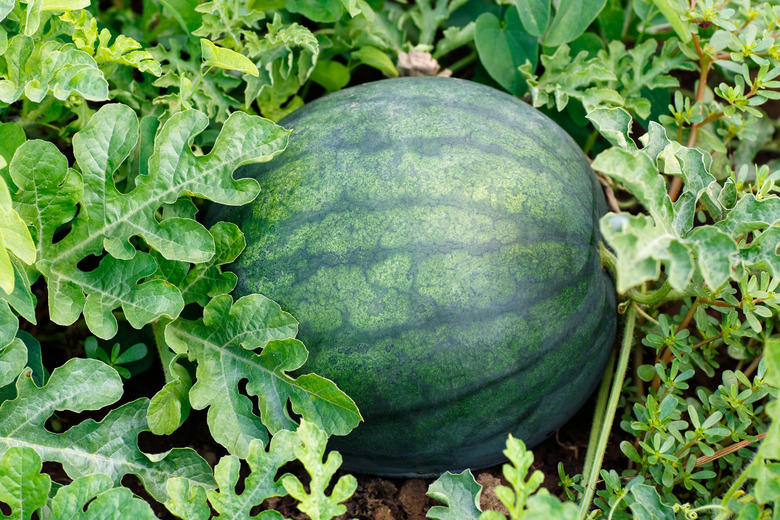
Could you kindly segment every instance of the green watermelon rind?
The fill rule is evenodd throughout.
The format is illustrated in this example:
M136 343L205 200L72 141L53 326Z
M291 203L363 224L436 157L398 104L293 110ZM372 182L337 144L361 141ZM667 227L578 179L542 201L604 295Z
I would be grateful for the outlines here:
M340 91L310 103L280 123L293 130L287 150L269 163L248 166L236 175L257 177L262 194L248 207L213 209L209 220L228 219L240 225L247 238L247 249L230 268L239 276L237 295L259 292L276 301L301 322L299 336L311 353L304 369L331 379L357 403L366 422L346 437L332 439L330 446L342 452L347 470L384 475L417 476L500 464L507 434L511 433L532 447L557 430L582 406L603 372L615 334L615 297L612 282L601 268L598 253L598 219L605 211L603 196L585 156L561 128L521 100L476 83L448 78L400 78L367 84Z

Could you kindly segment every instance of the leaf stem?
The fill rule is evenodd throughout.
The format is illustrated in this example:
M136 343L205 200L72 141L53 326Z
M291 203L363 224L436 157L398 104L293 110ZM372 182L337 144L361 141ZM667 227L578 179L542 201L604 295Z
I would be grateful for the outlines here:
M595 450L595 454L592 458L593 462L590 466L583 482L584 492L576 520L584 520L587 516L588 510L592 502L595 490L618 405L621 395L624 381L633 344L633 339L637 314L636 309L630 307L627 312L623 338L617 365L613 377L612 385L604 417L604 421L600 426L599 438Z
M630 291L629 295L632 300L640 304L651 306L660 303L668 295L672 288L671 285L667 279L659 289L651 293Z
M697 88L695 102L702 102L706 94L707 82L709 72L711 68L712 60L702 51L697 35L693 33L692 39L697 52L699 56L700 66L700 73ZM682 188L683 181L681 177L674 177L669 187L668 194L672 201L675 202ZM687 148L693 148L698 138L698 128L709 122L708 118L699 123L694 123L691 127L687 143Z
M613 377L615 360L615 351L613 350L605 372L602 377L595 405L589 440L582 472L584 476L590 472L596 452L596 448L599 436L600 426L603 422L607 404L607 400L609 393L610 383Z
M721 506L723 509L714 520L727 520L732 514L731 510L725 505L740 489L747 479L755 466L764 464L764 459L757 455L735 480L726 492L721 499Z
M477 52L472 52L450 65L445 68L449 70L454 74L456 73L476 60L477 56Z
M163 317L153 322L152 327L154 337L165 378L166 383L173 381L177 378L171 373L170 368L171 361L175 358L176 354L168 347L164 337L165 328L172 320Z
M617 275L617 269L616 265L617 261L616 255L609 250L603 242L599 242L599 251L600 259L602 267L606 267L613 279L616 279Z

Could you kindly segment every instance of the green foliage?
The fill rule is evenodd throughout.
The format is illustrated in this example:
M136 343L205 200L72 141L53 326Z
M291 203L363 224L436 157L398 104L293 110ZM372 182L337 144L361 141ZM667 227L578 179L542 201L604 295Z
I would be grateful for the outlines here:
M294 379L286 374L301 367L307 355L304 345L293 337L297 332L297 322L277 304L260 295L243 297L234 303L229 295L221 295L213 298L205 308L203 318L196 321L178 319L165 328L165 343L175 352L197 362L197 379L189 393L190 404L196 409L209 409L208 420L212 436L233 454L245 457L252 439L267 439L266 427L272 434L295 426L287 410L288 399L294 412L331 434L345 435L362 420L354 402L340 391L332 382L314 374L306 374ZM253 414L251 400L238 392L238 383L245 378L249 380L245 391L259 399L260 419Z
M329 486L340 457L324 455L327 435L348 433L361 418L353 402L332 383L306 371L306 349L296 338L297 322L259 294L233 302L236 275L222 270L245 248L242 230L224 222L205 228L199 210L212 201L240 206L254 199L260 187L252 180L232 178L239 165L272 159L285 148L288 132L271 123L325 92L382 76L443 73L491 84L526 99L555 117L589 153L611 199L610 212L601 221L604 263L614 271L624 310L639 321L626 329L623 351L632 371L601 406L630 439L619 443L627 470L603 468L595 446L581 475L560 474L567 501L549 495L530 468L532 456L517 439L507 442L506 486L496 491L513 518L680 518L753 519L777 517L780 498L780 344L777 315L780 230L775 116L780 74L780 7L756 0L547 0L370 2L361 0L231 2L227 0L146 0L133 8L96 6L85 0L0 0L0 499L15 518L153 518L151 508L120 485L123 475L135 474L151 495L183 519L244 518L266 498L290 493L311 518L330 518L344 512L341 502L354 492L355 482L346 476ZM151 455L138 448L139 433L172 434L194 409L207 409L209 432L231 452L213 470L190 448ZM142 348L113 340L122 328L148 325L163 369L166 382L148 397L118 405ZM430 495L447 504L430 509L429 518L501 518L500 513L479 510L480 486L468 472L444 476L430 487ZM57 488L41 470L42 461L58 461L74 482ZM312 481L303 483L277 470L293 459L301 459ZM44 425L59 413L75 415L66 431ZM251 468L241 494L235 493L241 459ZM106 408L100 422L76 415ZM277 511L261 511L259 518L282 518ZM90 335L109 341L104 349Z
M0 403L0 454L4 453L20 444L35 449L42 459L60 462L68 476L75 478L100 473L109 476L114 485L118 485L125 474L132 473L139 477L151 495L159 500L166 498L165 484L169 478L176 476L211 487L213 483L207 471L207 464L191 449L177 448L162 456L146 454L138 448L137 435L146 428L146 415L147 399L140 399L115 408L100 422L88 419L76 424L63 433L51 433L43 427L45 422L56 410L69 410L75 412L98 409L114 404L121 396L123 391L121 379L115 370L98 360L73 358L53 371L45 385L37 387L31 378L29 369L25 369L16 380L16 398Z
M6 451L0 459L0 500L11 508L11 516L2 515L3 519L24 520L30 519L37 512L43 518L84 520L122 518L129 516L143 520L157 519L149 504L136 497L127 488L115 487L108 476L98 473L77 478L66 486L58 488L51 501L50 508L46 507L52 486L51 477L41 473L42 461L35 449L29 447L14 447Z
M512 487L499 486L494 489L501 503L509 510L509 520L542 520L552 518L564 520L572 520L576 518L577 508L571 503L563 503L543 488L539 489L544 477L541 471L537 470L528 475L534 459L533 454L527 450L523 442L509 435L504 453L510 462L503 466L503 475ZM434 506L429 511L426 517L437 520L507 520L504 515L495 511L482 511L480 507L480 496L482 489L468 469L460 474L445 473L429 487L428 496L446 504L448 507Z
M258 506L267 498L289 495L300 501L298 508L314 520L328 520L345 512L346 508L339 504L354 493L357 483L351 475L342 476L337 481L329 497L326 493L331 479L342 462L338 452L331 452L323 463L327 437L326 433L313 424L303 420L296 432L282 430L273 437L267 451L259 439L251 440L245 459L251 472L244 480L242 493L235 492L239 477L240 459L232 454L222 458L213 470L218 489L206 489L198 485L192 485L184 479L174 478L168 481L168 492L171 499L165 504L173 514L186 520L207 520L211 518L209 504L219 516L213 518L239 520L248 518L253 507ZM277 474L286 463L297 458L302 461L311 478L308 493L297 478L287 472L277 478ZM283 519L279 512L266 510L250 518L265 519Z

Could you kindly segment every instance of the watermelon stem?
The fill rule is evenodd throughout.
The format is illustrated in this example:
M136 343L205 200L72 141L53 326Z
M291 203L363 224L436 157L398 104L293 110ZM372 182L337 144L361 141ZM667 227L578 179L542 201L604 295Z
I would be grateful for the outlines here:
M607 446L620 398L633 344L633 339L636 322L637 310L632 306L627 310L623 339L616 368L612 377L612 384L608 402L602 420L598 422L596 420L600 414L597 407L592 429L598 431L598 441L594 447L589 445L586 461L592 461L583 473L585 477L583 481L584 492L576 520L584 520L587 516L595 491Z
M640 304L650 306L657 304L662 302L672 289L671 285L667 279L661 287L655 291L651 292L642 292L634 291L630 292L631 299Z
M599 430L598 425L602 424L606 411L608 395L614 371L615 355L615 350L613 349L611 356L601 380L594 410L594 415L585 459L582 474L587 475L590 471L593 464L597 445L599 437Z

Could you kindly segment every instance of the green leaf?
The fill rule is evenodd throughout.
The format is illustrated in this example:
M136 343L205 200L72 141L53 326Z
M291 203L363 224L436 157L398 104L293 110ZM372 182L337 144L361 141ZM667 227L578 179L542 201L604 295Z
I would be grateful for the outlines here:
M99 422L89 419L73 426L63 433L51 433L44 426L45 421L58 410L70 410L76 412L99 409L112 404L122 395L122 381L116 371L102 362L89 359L73 358L53 371L47 383L38 388L25 373L16 381L17 397L0 405L0 453L4 453L15 446L33 447L44 460L60 462L68 476L74 479L100 472L110 477L112 483L117 486L125 474L131 473L137 475L150 495L160 501L166 500L165 484L168 479L178 476L207 487L212 487L213 483L207 463L191 449L177 448L162 454L149 455L138 449L138 434L147 429L146 414L148 399L139 399L113 409Z
M625 16L625 12L621 0L607 0L605 6L597 18L599 26L602 30L607 40L607 41L620 40L622 36Z
M503 20L499 20L494 14L488 12L481 14L476 21L475 30L475 41L480 61L493 79L509 92L516 95L522 95L527 89L527 85L518 68L527 62L531 62L531 70L535 69L537 61L537 42L535 38L524 30L518 11L513 5L506 10Z
M222 294L227 294L232 291L236 284L237 278L233 272L222 272L222 266L233 262L245 248L246 242L243 234L235 224L224 222L217 222L209 231L213 238L215 246L215 254L209 261L197 264L189 269L190 263L169 261L157 255L157 259L161 269L161 273L168 282L174 285L181 291L185 304L196 302L205 307L212 297Z
M9 40L7 50L4 56L8 67L6 79L0 81L0 101L11 104L24 96L36 103L40 102L49 94L60 100L66 100L74 93L92 101L102 101L108 99L108 84L94 59L88 54L79 50L72 44L62 44L56 41L49 41L37 47L31 37L19 34Z
M162 280L150 280L139 283L157 270L157 264L151 256L145 253L138 252L132 260L118 260L109 255L103 258L97 268L89 272L74 273L74 278L78 277L81 283L89 287L90 292L84 301L83 312L86 324L93 333L100 338L107 339L113 338L118 329L118 323L112 311L121 306L125 317L132 326L138 329L163 315L174 319L185 305L178 290Z
M293 475L287 475L281 478L282 486L291 496L299 501L297 508L314 520L329 520L334 517L346 513L346 507L340 503L350 498L357 488L357 480L351 475L343 475L338 479L333 487L330 495L326 494L333 476L339 468L342 462L342 456L337 452L332 452L324 459L328 435L314 424L303 419L297 432L300 443L294 447L294 453L297 459L303 463L304 467L311 477L307 491L297 477Z
M0 177L0 290L10 295L14 290L16 277L9 252L27 264L32 264L36 258L36 250L35 245L24 221L13 207L10 193L4 177Z
M765 461L761 464L757 465L750 475L756 479L753 490L757 502L761 504L776 502L780 499L780 463L776 462Z
M90 0L43 0L42 7L42 11L70 11L74 10L85 9L90 6Z
M685 14L689 10L690 6L685 0L652 0L653 3L664 16L682 42L686 43L690 42L692 38L691 33Z
M189 371L178 362L179 358L184 356L173 356L167 368L168 380L161 390L156 393L151 399L147 413L147 420L151 431L158 435L169 435L179 428L188 417L190 410L190 404L188 395L193 383ZM168 346L161 346L162 349Z
M39 259L49 255L56 230L75 216L77 209L76 205L81 197L83 190L81 178L76 171L69 169L67 160L52 142L34 140L25 142L20 146L9 167L10 176L20 190L15 201L20 215L32 228L37 250L36 254Z
M609 213L600 220L601 232L607 242L615 251L617 258L617 290L623 294L630 288L647 281L657 280L660 276L661 264L665 265L671 286L682 290L690 279L694 271L694 264L689 250L673 233L655 225L653 218L646 215L630 215Z
M262 39L252 38L247 43L246 49L250 58L256 61L260 73L258 77L245 77L246 83L244 97L247 107L256 101L262 114L275 120L290 107L282 107L297 93L313 72L318 61L319 43L314 34L307 28L296 23L286 24L279 13L275 13L273 22L266 25L267 31Z
M551 495L547 489L541 489L539 492L529 497L525 510L522 515L522 520L574 520L578 518L578 508L573 502L563 502L555 496Z
M142 45L135 40L119 33L115 39L107 28L102 28L98 33L97 20L85 10L81 10L76 13L68 12L60 16L60 20L73 24L74 33L72 37L74 43L79 49L94 57L97 63L116 63L130 66L136 68L142 72L148 72L156 76L161 76L161 66L148 51L141 50Z
M331 434L345 435L362 420L354 402L329 381L314 374L307 374L294 379L286 374L301 367L307 356L306 348L295 337L298 323L275 303L260 295L245 296L234 303L229 295L216 296L205 308L203 318L195 321L180 318L166 327L165 334L166 343L178 354L187 354L190 359L197 362L197 380L189 394L192 407L196 409L208 408L208 421L212 436L232 454L245 458L251 438L268 439L266 428L273 434L284 429L294 429L296 425L287 412L288 399L294 412ZM249 379L245 391L259 398L260 418L253 414L251 400L237 390L241 379Z
M758 200L753 194L749 193L737 201L734 207L728 212L723 220L715 224L718 228L732 236L738 236L744 233L760 229L780 223L780 198L772 197Z
M201 49L204 66L212 66L229 70L234 70L255 76L259 76L259 71L253 62L245 56L233 50L217 46L207 39L201 38Z
M674 510L669 506L662 503L657 491L654 487L644 484L636 484L630 488L630 494L631 500L629 504L629 508L633 514L636 520L675 520Z
M77 478L67 485L59 489L51 503L52 519L95 520L130 518L141 520L153 520L158 518L148 503L134 495L128 488L116 487L109 476L98 473Z
M608 214L602 218L600 226L605 240L616 251L618 291L623 292L636 285L659 278L661 266L665 266L669 282L674 289L683 290L697 269L711 289L717 289L730 278L739 279L739 266L764 266L774 270L775 231L771 231L765 240L755 240L741 252L736 241L739 234L772 225L780 216L780 199L773 197L759 201L753 194L746 194L729 210L721 204L721 188L710 171L711 159L699 150L688 148L668 139L664 128L653 122L649 123L648 132L639 139L644 146L640 151L628 136L631 119L626 111L619 109L596 109L588 115L594 124L615 146L599 154L593 162L593 167L623 184L645 207L649 215ZM684 187L677 201L672 204L661 172L682 176ZM716 221L725 213L725 217L713 226L694 227L694 214L701 201Z
M342 17L343 13L342 5L339 0L286 0L285 6L288 11L301 14L312 21L321 23L336 22Z
M350 73L348 68L344 65L336 61L330 60L331 61L319 60L311 74L310 79L314 82L325 88L327 92L331 92L339 90L345 87L350 82Z
M15 0L0 0L0 21L4 20L13 9L15 5Z
M516 0L514 4L517 9L525 31L531 35L537 37L541 36L547 28L549 21L551 4L550 0Z
M631 128L633 121L630 115L626 110L619 108L598 108L588 113L587 117L593 124L597 131L615 147L634 153L638 150L634 141L630 138Z
M697 263L707 285L712 289L718 288L730 278L732 260L734 256L740 254L735 240L714 227L706 226L696 227L687 237L687 240L696 253Z
M0 460L0 503L5 503L11 510L11 516L7 517L1 514L3 518L26 520L31 519L33 514L46 504L51 483L51 478L47 475L41 474L42 466L41 458L33 449L26 447L14 447L5 451Z
M429 486L427 496L444 503L446 507L437 505L430 508L426 516L435 520L466 520L471 519L476 520L480 518L481 511L480 506L480 498L482 487L474 478L468 469L459 474L454 474L450 472L445 473Z
M207 491L207 495L213 508L220 514L220 518L240 519L249 517L252 508L259 505L267 498L287 495L281 482L288 474L277 477L279 470L288 462L296 458L295 449L300 443L297 434L283 429L271 439L268 451L264 449L263 443L257 439L251 441L246 461L251 472L244 481L244 491L240 494L236 493L236 485L239 479L240 461L238 457L230 455L222 458L215 468L215 476L217 483L217 489Z
M14 338L4 344L7 338L0 337L0 345L6 345L0 348L0 387L12 384L25 367L27 363L28 354L27 349L23 341L18 338Z
M162 5L166 7L168 11L181 26L185 35L194 32L202 23L202 14L196 9L201 1L197 0L159 0Z
M268 160L285 147L289 132L261 118L235 112L225 123L209 155L195 156L190 148L190 141L208 125L208 119L201 112L185 111L174 115L161 127L149 165L149 175L137 177L136 188L124 195L114 187L113 174L134 150L138 136L138 121L131 108L123 105L104 105L92 118L87 126L74 137L74 154L83 174L83 195L80 201L81 211L72 223L72 230L60 241L53 245L48 238L75 208L76 181L71 182L64 157L49 144L34 145L44 153L45 161L41 162L41 154L31 150L17 153L11 165L11 174L17 184L29 183L46 188L32 193L56 203L51 213L42 214L41 203L35 199L23 201L29 209L23 216L28 223L41 226L39 245L47 244L36 267L47 277L51 317L57 324L73 323L87 304L88 323L96 335L105 337L116 329L109 310L121 304L133 326L137 326L163 315L176 316L181 305L177 289L161 280L149 280L138 286L135 282L157 270L156 264L146 253L138 253L129 240L138 234L165 258L196 263L208 261L214 256L214 239L204 227L193 219L172 217L160 220L155 215L162 205L175 203L179 197L191 194L226 204L245 204L256 196L259 187L254 179L233 180L231 173L239 165ZM112 255L102 260L97 272L84 272L76 265L87 255L103 255L104 250ZM70 189L63 191L57 181L63 177Z
M0 345L4 348L13 342L19 325L18 319L6 302L0 300ZM13 362L10 366L11 367L17 366ZM4 380L10 376L4 376ZM14 379L18 373L13 375ZM5 370L11 370L10 368Z
M206 491L202 486L196 485L192 485L189 481L175 477L167 481L167 491L169 496L169 500L165 502L165 507L174 515L186 520L208 520L211 516L211 511L207 500Z
M398 72L394 64L387 55L386 53L375 47L366 45L359 48L351 53L351 57L359 63L367 65L383 72L390 76L398 76Z
M766 365L766 374L764 378L766 383L775 387L780 387L780 339L776 338L768 338L766 341L763 352ZM777 409L777 405L775 405L775 409Z
M14 154L19 146L26 141L26 136L24 130L20 125L13 123L2 123L0 126L0 156L6 162L0 169L0 175L6 182L11 192L16 192L16 186L12 183L8 170L8 166L12 159Z
M544 46L554 47L574 40L581 35L599 14L606 4L606 0L560 0L556 13L549 30L544 38Z
M0 292L0 300L4 300L22 317L32 324L36 324L35 308L36 304L36 299L32 292L30 285L31 285L27 272L21 261L12 257L11 262L14 272L14 291L10 294L6 294L4 291Z

